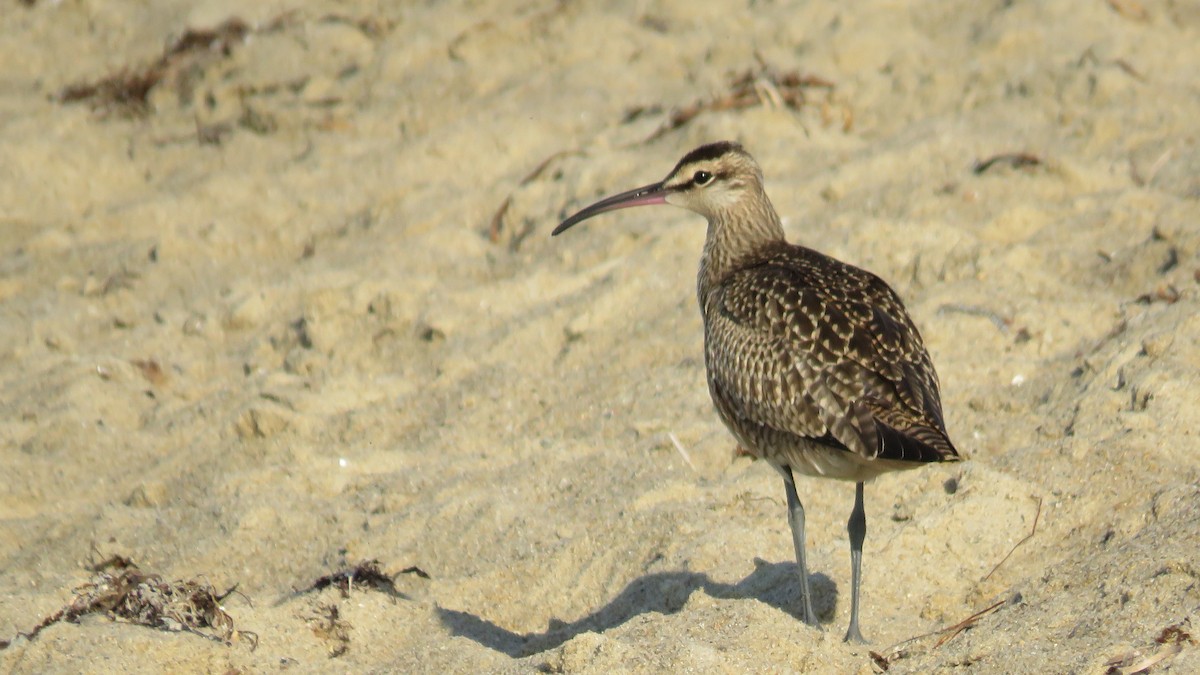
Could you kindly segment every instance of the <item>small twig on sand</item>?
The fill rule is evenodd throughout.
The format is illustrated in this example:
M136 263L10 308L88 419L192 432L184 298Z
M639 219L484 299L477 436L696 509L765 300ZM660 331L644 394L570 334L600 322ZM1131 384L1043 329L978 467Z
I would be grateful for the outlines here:
M961 621L954 625L910 638L897 643L890 647L882 653L871 651L870 655L872 659L881 669L886 671L892 663L904 657L907 653L904 648L908 645L920 640L937 635L943 635L932 649L937 649L957 635L974 625L984 616L994 611L1006 602L1001 600Z
M1135 662L1132 661L1141 655L1136 653L1119 656L1109 660L1105 665L1109 667L1108 673L1112 673L1120 675L1135 675L1148 672L1151 667L1166 659L1173 657L1182 651L1182 647L1179 643L1160 647L1158 652L1141 658Z
M577 155L583 155L582 151L576 150L564 150L552 154L545 159L539 164L519 182L519 185L524 186L536 179L556 160L565 157Z
M1006 601L1002 600L976 613L955 625L941 631L944 635L934 644L934 649L939 648L951 639L976 623L979 619L1003 605Z
M1154 161L1143 175L1137 164L1131 156L1130 161L1130 170L1131 176L1136 186L1143 187L1149 185L1154 179L1157 174L1170 159L1174 149L1169 147Z
M500 241L506 217L513 201L514 193L509 193L491 218L487 230L487 235L490 242L497 245ZM525 186L537 179L556 161L564 157L584 154L578 150L564 150L552 154L542 161L531 171L519 181L519 186ZM532 231L532 227L527 227L521 231L513 234L509 242L509 248L514 251L518 249L522 241Z
M668 432L668 437L676 449L683 458L687 464L694 472L699 473L688 452L681 442L673 432Z
M504 217L511 205L512 201L512 196L511 194L506 197L489 222L488 233L489 241L494 244L499 242L501 230L502 229Z
M1019 168L1036 167L1045 164L1039 157L1030 153L1020 152L1022 153L1003 153L992 156L984 160L977 161L972 170L977 175L981 175L987 171L996 164L1003 163L1009 164L1012 168Z
M958 313L987 318L991 320L1001 333L1007 333L1012 320L1004 317L998 313L985 307L973 305L959 304L950 303L940 306L937 311L939 314L948 313Z
M1189 619L1185 619L1181 622L1164 628L1158 637L1153 641L1159 645L1155 654L1143 656L1142 650L1135 650L1110 658L1105 664L1108 668L1107 673L1113 673L1119 675L1135 675L1148 672L1151 667L1182 652L1184 644L1193 645L1197 642L1185 628L1189 623Z
M1033 537L1036 532L1042 508L1043 499L1039 497L1038 500L1037 509L1031 530L1026 536L1019 541L1015 543L1008 553L992 569L981 581L987 581L1011 556L1017 548Z

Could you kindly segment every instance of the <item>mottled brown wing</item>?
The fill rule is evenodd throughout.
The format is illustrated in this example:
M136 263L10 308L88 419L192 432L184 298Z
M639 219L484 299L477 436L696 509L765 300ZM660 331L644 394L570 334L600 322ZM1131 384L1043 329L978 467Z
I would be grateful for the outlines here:
M944 433L936 377L920 337L895 293L874 275L805 249L793 249L784 257L756 265L730 277L706 300L706 354L711 374L735 416L809 439L834 440L861 456L932 462L956 454Z

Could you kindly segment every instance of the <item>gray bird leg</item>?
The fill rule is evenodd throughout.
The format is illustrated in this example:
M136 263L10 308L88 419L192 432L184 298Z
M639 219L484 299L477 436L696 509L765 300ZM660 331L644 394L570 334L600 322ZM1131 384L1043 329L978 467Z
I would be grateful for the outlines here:
M851 547L852 583L851 615L850 622L844 641L856 643L865 643L866 639L862 636L859 626L859 607L861 572L862 549L866 533L866 520L863 499L864 485L861 481L856 484L856 493L855 504L848 523L848 531Z
M819 624L812 607L811 592L805 558L805 516L803 507L798 497L792 473L790 467L785 467L785 486L787 494L788 508L788 518L793 540L799 572L800 582L803 601L804 623L819 628Z

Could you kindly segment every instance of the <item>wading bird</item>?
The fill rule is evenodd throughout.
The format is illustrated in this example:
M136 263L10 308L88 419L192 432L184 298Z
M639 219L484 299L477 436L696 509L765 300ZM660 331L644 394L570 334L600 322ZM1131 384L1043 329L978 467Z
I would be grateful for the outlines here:
M738 143L719 142L702 146L685 155L664 180L604 199L565 219L553 232L554 236L597 214L628 207L667 203L688 209L707 218L708 226L696 284L704 326L705 358L710 393L720 418L743 447L781 472L786 488L789 521L799 570L805 623L816 626L805 558L804 510L796 491L795 473L856 482L855 503L848 523L852 573L851 617L845 641L864 642L858 623L862 549L866 528L862 486L882 473L960 459L944 428L937 375L918 331L895 291L876 275L786 240L779 217L765 192L761 168Z

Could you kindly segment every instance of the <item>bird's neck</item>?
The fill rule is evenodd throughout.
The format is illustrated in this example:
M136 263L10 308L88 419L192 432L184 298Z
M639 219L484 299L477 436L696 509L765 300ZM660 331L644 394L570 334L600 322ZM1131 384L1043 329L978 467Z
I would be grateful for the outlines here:
M786 241L780 218L765 193L760 193L756 198L727 211L716 214L709 219L707 234L699 272L698 287L701 305L708 290L718 287L728 275L740 268L746 260L758 254L764 247Z

